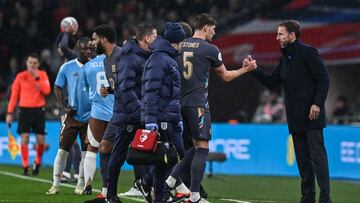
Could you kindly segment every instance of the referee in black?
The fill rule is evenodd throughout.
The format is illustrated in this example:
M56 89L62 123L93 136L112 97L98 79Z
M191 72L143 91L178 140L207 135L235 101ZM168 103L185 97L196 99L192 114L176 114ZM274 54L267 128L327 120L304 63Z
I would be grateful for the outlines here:
M309 45L303 44L300 40L300 27L299 22L292 20L288 20L279 24L277 34L277 39L281 46L282 55L278 65L274 71L269 75L265 74L263 70L259 68L252 72L253 76L260 81L267 87L271 89L278 85L282 84L284 90L286 111L289 130L292 135L298 167L301 178L301 203L315 203L315 177L320 188L320 192L319 203L331 203L330 194L330 190L328 160L323 137L323 128L326 127L325 120L325 102L329 87L330 80L328 72L317 50ZM248 59L244 60L245 64L252 60L250 56Z

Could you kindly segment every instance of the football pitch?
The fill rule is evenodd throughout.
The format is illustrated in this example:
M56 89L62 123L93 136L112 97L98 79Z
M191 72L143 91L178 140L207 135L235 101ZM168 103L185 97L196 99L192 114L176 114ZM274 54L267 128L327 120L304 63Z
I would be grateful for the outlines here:
M204 181L204 185L209 195L208 201L212 203L230 202L247 203L253 202L256 203L294 203L299 202L300 192L300 179L296 177L273 177L216 175L210 178L205 176ZM74 194L74 185L70 184L62 185L59 194L50 196L44 193L51 187L52 172L52 168L42 168L39 176L33 177L34 176L26 177L21 175L22 170L20 166L0 165L0 202L40 202L69 203L82 202L94 198L97 193L95 190L92 196L80 196ZM332 194L333 203L351 203L360 202L360 182L332 180L331 184ZM132 185L134 174L130 171L124 171L121 175L118 187L119 193L127 191ZM130 197L120 196L121 200L126 203L141 202L146 202L140 197ZM101 187L100 175L98 171L95 177L94 188L99 190Z

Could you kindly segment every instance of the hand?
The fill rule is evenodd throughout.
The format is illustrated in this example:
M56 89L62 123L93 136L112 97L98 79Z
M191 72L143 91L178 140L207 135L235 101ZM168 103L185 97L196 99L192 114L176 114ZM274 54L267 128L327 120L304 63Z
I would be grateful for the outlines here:
M38 69L33 67L29 67L31 68L28 68L29 73L35 78L39 77L38 74Z
M69 116L72 117L75 115L76 111L76 109L75 108L68 105L67 105L63 107L64 112Z
M78 29L78 25L74 24L71 24L71 25L67 27L68 28L63 31L66 32L67 32L73 35L75 35L77 33Z
M9 126L10 128L13 121L13 115L10 113L8 113L6 117L6 122Z
M312 120L314 120L318 118L320 111L320 107L316 106L318 105L313 104L311 107L309 115L309 119Z
M148 130L157 130L158 129L158 125L155 123L147 123L146 125L145 123L145 128Z
M109 94L106 87L101 87L100 90L100 95L103 97L105 97Z
M253 60L250 54L246 59L244 59L242 64L242 68L246 69L247 73L248 72L255 70L257 67L256 60Z

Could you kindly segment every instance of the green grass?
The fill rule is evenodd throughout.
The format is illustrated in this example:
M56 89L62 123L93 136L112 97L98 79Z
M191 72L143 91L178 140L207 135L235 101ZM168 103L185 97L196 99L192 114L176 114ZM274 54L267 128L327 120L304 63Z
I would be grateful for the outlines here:
M216 175L211 178L205 178L203 183L209 194L209 201L213 203L229 202L231 201L221 199L233 199L239 202L243 201L259 203L263 202L290 203L299 202L300 194L300 178L276 177L244 176L234 176ZM74 188L61 187L60 194L51 196L45 195L45 191L50 188L51 184L30 180L26 180L1 174L4 171L19 174L22 172L21 167L17 166L0 165L0 202L62 202L66 203L79 202L93 198L95 196L83 196L73 195ZM332 180L331 183L333 203L351 203L360 202L360 184L346 181ZM134 177L132 172L125 171L121 173L119 184L119 192L124 192L130 188ZM47 180L52 180L52 168L42 168L40 175L35 178ZM94 188L101 189L100 175L98 173L95 178ZM132 200L121 197L122 201L126 203L137 202Z

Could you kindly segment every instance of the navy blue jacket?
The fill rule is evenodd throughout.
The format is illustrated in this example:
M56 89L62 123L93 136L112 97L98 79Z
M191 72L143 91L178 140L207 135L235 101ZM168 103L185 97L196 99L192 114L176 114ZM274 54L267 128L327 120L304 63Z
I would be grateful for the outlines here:
M137 122L141 122L141 79L143 71L143 66L150 55L150 52L146 51L138 46L136 39L131 39L126 42L122 48L121 55L117 68L118 70L116 80L115 97L115 101L113 115L113 122L118 123Z
M178 55L178 51L172 47L170 43L159 36L152 44L151 49L151 56L146 62L142 79L142 85L143 109L142 121L146 123L173 122L177 124L181 119L180 113L181 83L180 74L178 69L178 65L176 61L176 56Z
M271 89L282 83L284 89L287 120L290 133L301 133L323 128L326 126L325 121L325 103L330 83L330 79L329 74L317 50L311 46L301 43L298 39L287 47L282 49L282 56L276 69L269 75L267 74L260 68L253 72L253 76L259 80L267 87ZM320 107L320 113L318 118L312 121L308 118L311 106L314 104Z

